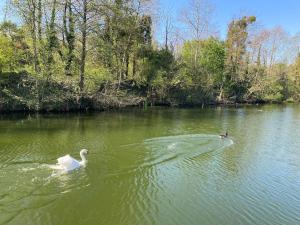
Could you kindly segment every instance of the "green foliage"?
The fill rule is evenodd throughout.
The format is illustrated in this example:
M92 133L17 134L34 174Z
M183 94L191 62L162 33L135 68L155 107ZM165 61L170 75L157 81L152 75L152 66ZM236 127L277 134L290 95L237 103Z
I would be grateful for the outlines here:
M288 85L290 94L295 101L300 101L300 54L298 54L298 56L293 64L291 65L290 66L288 74L288 79L289 83Z
M175 83L180 86L184 88L187 92L196 92L198 94L188 95L190 100L192 97L197 98L196 102L205 102L210 101L221 86L223 81L224 63L225 51L225 47L224 43L214 38L208 38L210 39L198 41L194 40L185 42L183 47L182 54L182 64L179 76L176 77Z
M232 97L236 100L242 100L246 92L249 87L248 84L247 70L248 62L246 55L246 43L248 36L248 28L252 23L256 21L256 18L252 16L248 17L245 16L238 20L233 20L229 25L226 43L226 48L225 71L226 78L225 85L226 93L228 97Z
M0 111L25 111L23 110L38 111L40 110L45 111L67 111L72 110L79 109L79 105L76 97L78 94L75 89L71 86L66 84L48 80L35 78L26 73L3 73L0 77Z
M2 68L5 71L20 71L24 69L29 63L31 55L29 50L29 46L27 44L25 40L24 30L19 28L13 22L7 21L0 24L0 55L2 55Z
M12 70L14 62L13 61L13 46L10 40L4 36L0 36L0 73L4 71L11 70Z
M23 22L18 26L11 22L3 22L0 27L0 110L57 110L64 111L91 108L106 108L140 104L143 100L145 104L200 105L221 102L249 102L264 101L269 102L300 101L300 55L292 65L274 62L270 66L260 60L265 60L260 45L257 55L250 56L249 45L249 28L257 19L251 16L232 21L229 25L226 41L211 37L206 39L194 40L186 40L176 54L170 46L157 47L153 41L152 17L141 12L140 7L127 1L110 1L103 5L96 0L87 1L55 0L46 4L42 1L15 0L13 4L22 16ZM87 2L86 13L89 22L84 25L82 2ZM86 33L82 31L86 25ZM47 12L47 17L42 13Z
M151 50L146 57L147 59L148 67L148 71L144 73L148 84L151 84L152 81L156 79L158 73L160 73L160 75L164 74L163 78L164 77L171 80L174 61L174 57L171 52L165 49L160 49L162 50Z

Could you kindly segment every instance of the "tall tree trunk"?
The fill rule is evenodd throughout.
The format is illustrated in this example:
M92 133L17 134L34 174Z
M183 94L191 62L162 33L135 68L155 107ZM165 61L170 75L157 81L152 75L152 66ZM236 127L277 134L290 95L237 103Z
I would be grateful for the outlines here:
M136 72L136 63L137 65L136 61L136 57L135 52L133 56L132 67L132 74L133 80L135 78Z
M66 76L70 76L72 74L71 69L72 63L74 58L74 54L75 44L74 46L75 40L75 28L74 17L72 7L72 1L70 0L66 0L65 4L65 8L63 21L64 25L64 31L68 45L68 50L65 68L65 74ZM68 29L67 27L67 23L66 18L67 10L68 8Z
M47 73L49 77L52 75L52 66L54 62L53 55L53 51L56 46L57 48L57 40L55 26L56 7L56 1L58 0L53 0L53 4L51 14L50 24L48 28L48 46L47 62Z
M39 67L38 56L37 44L36 25L36 5L35 1L32 1L32 5L31 20L31 35L33 43L34 57L33 56L34 69L36 73L40 71Z
M126 54L125 63L126 65L124 66L126 67L125 70L125 74L126 80L128 78L129 70L129 62L130 56L129 58L129 53Z
M34 69L36 73L40 71L39 66L38 59L37 44L36 38L36 34L33 30L32 32L33 45L34 51Z
M47 63L47 54L45 50L45 47L43 37L42 23L43 15L42 4L42 0L38 0L37 7L37 30L38 48L38 53L39 58L42 63L42 64L46 65ZM46 25L47 27L47 24Z
M130 33L128 40L128 44L125 50L124 57L125 69L124 78L126 79L128 78L129 70L129 62L130 56L131 44L132 46L131 41L131 35Z
M165 30L165 49L168 50L168 36L169 32L168 29L168 21L167 19Z
M41 46L42 38L42 3L41 1L43 0L38 0L38 17L37 21L38 27L38 38Z
M66 39L68 34L67 25L67 18L66 20L67 16L68 2L68 0L65 0L63 14L63 22L62 37L62 41L64 48L66 45Z
M258 51L257 59L256 64L259 68L261 64L261 47L262 47L260 44Z
M87 0L83 0L83 15L82 28L81 33L82 31L82 45L81 56L80 73L80 84L79 82L80 91L82 94L84 87L85 72L86 54L86 48L87 30Z

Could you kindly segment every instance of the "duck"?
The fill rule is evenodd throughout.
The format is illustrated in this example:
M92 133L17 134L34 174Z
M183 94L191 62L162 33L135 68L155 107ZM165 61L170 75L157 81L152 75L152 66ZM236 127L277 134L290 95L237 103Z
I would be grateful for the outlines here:
M227 130L225 134L220 134L219 137L223 139L223 138L227 138L228 137L228 133Z
M89 151L86 149L82 149L80 152L81 161L79 161L75 159L68 154L57 159L57 164L52 166L49 166L53 169L64 170L62 171L68 172L77 169L81 167L85 167L87 163L87 161L86 156L87 156Z

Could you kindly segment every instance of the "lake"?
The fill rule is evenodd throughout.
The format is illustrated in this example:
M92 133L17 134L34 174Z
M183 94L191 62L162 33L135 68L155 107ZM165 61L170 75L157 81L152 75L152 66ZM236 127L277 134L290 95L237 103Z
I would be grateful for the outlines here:
M85 225L89 224L118 225L197 225L271 224L300 224L300 105L266 105L235 108L184 109L170 108L129 109L116 112L108 112L77 114L66 114L24 115L16 114L0 116L0 224L21 225ZM86 147L90 152L87 167L65 174L52 170L48 165L55 164L58 157L68 154L79 160L79 150ZM228 130L230 138L220 139L217 135Z

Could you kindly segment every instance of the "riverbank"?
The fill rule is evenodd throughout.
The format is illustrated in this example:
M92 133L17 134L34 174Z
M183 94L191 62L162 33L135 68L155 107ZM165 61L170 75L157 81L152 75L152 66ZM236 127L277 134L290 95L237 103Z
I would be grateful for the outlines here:
M106 87L100 87L91 93L89 91L81 93L72 82L59 82L49 79L38 79L26 73L10 73L8 74L1 74L0 81L0 112L16 112L20 111L43 112L64 112L79 111L98 110L100 111L113 108L121 108L131 106L136 106L144 104L145 100L143 96L140 96L134 93L130 93L120 88L118 89L115 88L107 90Z
M283 103L287 101L267 101L260 99L249 99L236 102L234 98L218 101L216 96L203 97L196 92L189 92L185 93L179 90L168 88L167 94L161 95L154 90L149 91L147 85L138 85L133 82L129 81L118 84L114 83L106 83L101 85L92 91L88 91L80 93L78 89L74 83L63 82L59 82L49 79L38 79L26 73L11 73L7 74L1 74L0 81L0 112L20 112L24 111L33 112L63 112L86 111L100 111L130 107L164 106L173 107L202 107L214 105L235 106L241 104L250 104Z

